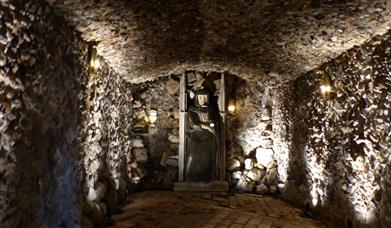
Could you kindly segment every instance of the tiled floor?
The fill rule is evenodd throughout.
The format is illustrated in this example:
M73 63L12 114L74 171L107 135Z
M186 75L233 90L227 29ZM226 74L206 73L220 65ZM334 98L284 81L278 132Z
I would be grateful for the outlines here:
M269 228L294 228L325 227L321 222L305 217L302 211L289 205L278 199L270 197L265 197L253 195L224 193L200 193L178 192L144 192L134 194L131 198L129 204L124 207L122 213L111 217L115 222L114 227L165 227L169 228L180 227L190 228L191 227L202 227L206 228L219 227L241 227L250 228L254 227Z

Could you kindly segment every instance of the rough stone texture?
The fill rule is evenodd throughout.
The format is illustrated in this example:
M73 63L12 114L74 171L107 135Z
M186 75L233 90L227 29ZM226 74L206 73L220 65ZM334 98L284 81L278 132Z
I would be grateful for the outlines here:
M2 0L0 4L0 147L0 227L73 227L80 223L80 213L82 197L80 186L82 178L80 147L77 138L80 119L80 107L83 103L80 94L82 90L81 79L86 73L87 47L75 32L68 28L62 20L51 13L49 7L36 1Z
M372 0L342 1L326 1L294 0L278 1L274 0L238 1L212 1L204 0L194 1L172 0L168 1L152 0L143 1L75 0L47 0L82 34L85 40L97 43L98 51L115 71L132 82L138 82L157 76L161 76L193 69L204 71L227 71L248 79L271 82L299 76L351 48L362 43L377 34L383 34L390 29L391 9L388 0Z
M268 193L275 193L279 182L276 170L276 163L274 160L272 122L271 118L272 114L273 98L271 90L267 88L243 81L236 76L228 75L227 82L227 101L235 100L236 112L232 115L228 115L227 120L226 145L226 154L228 177L230 181L231 189L234 191L254 192L259 194ZM259 191L259 186L266 186L266 191Z
M79 136L82 143L84 158L85 179L84 192L87 197L84 208L89 208L85 205L92 205L93 210L83 210L83 213L96 225L105 223L105 216L114 212L118 209L118 205L126 199L127 195L127 183L131 176L132 148L133 144L130 136L130 132L132 113L132 96L129 84L115 73L103 62L100 70L91 72L85 82L85 90L83 95L85 106L83 109L82 130Z
M286 183L283 196L287 199L299 205L307 205L313 212L322 217L327 221L337 221L341 227L350 223L355 227L360 227L368 224L374 227L391 227L390 219L391 209L390 192L391 140L390 135L391 125L390 105L391 95L391 84L390 65L391 57L390 46L391 34L388 33L382 37L376 37L364 45L352 49L295 81L278 89L282 95L276 96L276 105L273 110L281 109L273 119L279 119L273 126L277 131L275 140L286 145L274 148L279 159L280 176L284 176ZM331 79L332 93L327 96L322 96L319 87L326 78Z
M178 77L173 76L158 79L154 81L138 84L134 84L131 89L134 97L133 106L134 110L133 114L132 129L132 134L133 142L138 141L140 148L134 148L132 153L140 153L136 151L143 151L147 153L139 157L140 159L135 158L132 164L133 168L131 176L131 182L136 185L133 188L137 190L144 189L154 190L159 189L173 189L173 184L177 181L178 175L178 157L179 135L179 88ZM148 119L150 109L158 110L158 119L155 126L151 126Z

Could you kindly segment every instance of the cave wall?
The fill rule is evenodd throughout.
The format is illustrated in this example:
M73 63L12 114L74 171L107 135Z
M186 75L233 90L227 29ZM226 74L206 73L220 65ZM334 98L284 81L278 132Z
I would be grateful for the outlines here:
M179 136L179 77L173 76L169 76L145 83L137 84L132 86L133 100L132 137L133 138L132 163L130 164L131 174L130 178L133 190L142 190L173 189L173 185L178 179L178 158ZM153 109L158 111L158 119L154 127L148 121L149 111Z
M53 15L50 8L44 4L37 1L3 0L0 4L0 155L0 227L73 227L79 223L81 199L81 187L82 175L80 147L77 137L80 120L80 107L83 103L80 95L83 89L82 81L87 73L86 64L88 47L73 30L68 27L61 19Z
M130 84L124 81L119 75L112 71L106 63L102 62L100 70L92 70L85 81L85 88L83 95L84 105L82 115L81 129L79 136L83 153L83 164L85 175L83 186L83 196L85 196L83 207L82 225L87 226L96 225L100 226L106 224L108 216L116 212L121 204L125 202L128 196L128 185L131 169L130 164L133 159L131 152L132 148L132 140L130 136L130 132L132 120L132 96Z
M390 61L390 32L384 36L378 36L361 46L352 49L333 60L312 71L293 82L281 86L276 90L275 107L273 115L275 131L275 141L279 145L274 147L278 157L279 173L285 183L284 198L298 205L304 205L317 215L330 222L335 222L340 225L358 227L365 224L369 224L378 227L387 227L391 226L390 150L391 146L390 137L390 129L391 117L390 112L391 90ZM322 96L319 87L326 78L331 79L332 93L327 96Z
M230 114L227 118L226 145L226 160L227 178L230 183L230 187L232 191L246 192L260 194L264 194L268 193L275 194L279 193L278 187L279 181L276 159L273 147L273 131L272 120L274 93L272 89L231 76L228 80L227 93L228 91L228 100L234 100L236 109L234 114Z

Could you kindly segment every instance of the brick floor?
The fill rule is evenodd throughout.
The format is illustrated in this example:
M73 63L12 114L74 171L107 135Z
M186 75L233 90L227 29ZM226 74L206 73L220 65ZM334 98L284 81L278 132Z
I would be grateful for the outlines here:
M301 210L292 207L280 200L275 198L244 194L218 193L167 192L145 192L132 195L131 200L123 209L122 213L112 216L114 223L113 227L123 228L128 227L152 227L156 228L161 227L173 228L178 227L190 228L194 227L211 228L223 227L236 228L302 228L325 227L321 222L304 216Z

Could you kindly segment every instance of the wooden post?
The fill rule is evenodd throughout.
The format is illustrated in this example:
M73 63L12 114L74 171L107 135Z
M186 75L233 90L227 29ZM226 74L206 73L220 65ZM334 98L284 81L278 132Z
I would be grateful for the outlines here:
M184 72L180 79L180 103L179 112L180 110L179 117L179 160L178 181L184 181L184 166L186 150L186 139L185 134L187 122L187 114L186 109L187 103L186 82L186 72Z
M220 114L222 118L221 136L220 139L220 156L219 154L220 164L220 181L224 181L225 177L225 142L226 122L226 96L225 75L223 72L221 75L220 100Z

